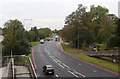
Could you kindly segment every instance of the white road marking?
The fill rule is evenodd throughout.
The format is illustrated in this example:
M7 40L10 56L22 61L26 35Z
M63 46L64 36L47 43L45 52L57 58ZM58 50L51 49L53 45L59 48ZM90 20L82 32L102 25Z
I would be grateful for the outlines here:
M54 58L53 61L55 61L57 64L57 62Z
M96 72L96 70L93 70L93 72Z
M38 76L39 76L38 72L37 75Z
M55 76L58 77L58 75Z
M73 70L75 73L80 75L84 77L86 77L86 76L74 70Z
M68 66L63 63L64 67L70 68Z
M62 67L63 68L64 68L59 62L58 65Z
M70 73L76 77L80 77L77 75L80 75L84 77L86 76L76 71L69 68L69 66L68 66L63 63L58 59L54 56L52 55L51 54L45 47L45 51L49 54L50 54L50 56L53 60L54 61L57 63L59 63L57 64L63 68L65 68L66 67L69 73ZM68 59L71 60L71 58ZM80 62L79 65L81 65ZM58 75L55 76L58 77ZM46 64L48 63L47 61ZM60 54L60 53L59 52L59 54ZM64 55L64 57L65 57L65 56ZM95 72L95 71L94 70L94 72Z
M72 72L68 70L68 72L75 76L75 77L79 77L76 75Z

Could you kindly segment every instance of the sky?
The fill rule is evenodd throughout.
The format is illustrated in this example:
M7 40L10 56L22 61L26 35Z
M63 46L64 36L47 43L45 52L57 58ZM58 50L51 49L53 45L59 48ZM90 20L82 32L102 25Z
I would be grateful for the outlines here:
M62 29L64 26L64 21L66 16L67 16L77 9L78 5L78 4L82 4L82 5L87 7L87 11L89 11L91 5L95 5L96 6L100 5L109 9L109 13L112 14L116 14L114 15L118 16L118 3L120 0L0 0L0 27L4 28L4 23L11 19L12 20L17 19L22 22L25 27L25 29L29 30L31 27L35 26L39 29L40 28L45 28L47 27L53 30L56 29Z

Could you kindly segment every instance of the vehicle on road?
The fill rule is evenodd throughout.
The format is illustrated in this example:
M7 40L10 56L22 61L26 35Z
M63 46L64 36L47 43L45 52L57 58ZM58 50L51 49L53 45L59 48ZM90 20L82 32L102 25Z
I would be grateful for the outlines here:
M45 73L45 75L50 75L50 74L54 75L54 70L52 66L53 65L46 65L44 66L43 67L43 73Z
M44 44L44 40L43 39L39 41L41 42L39 43Z
M50 41L52 39L48 38L47 41Z

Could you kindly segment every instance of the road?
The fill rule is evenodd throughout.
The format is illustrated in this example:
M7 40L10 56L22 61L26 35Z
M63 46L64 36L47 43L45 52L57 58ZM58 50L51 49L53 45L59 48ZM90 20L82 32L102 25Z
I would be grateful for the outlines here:
M99 77L103 77L105 78L110 77L109 79L110 79L110 78L115 79L111 77L117 77L119 76L117 75L112 73L101 69L97 67L91 65L85 62L84 62L72 57L73 56L68 55L64 53L58 48L56 44L57 44L57 42L53 40L54 41L47 41L43 44L39 44L35 46L31 49L33 49L33 54L37 69L36 67L36 70L38 77L78 77L82 78L87 77L92 77L96 78ZM53 76L47 76L43 74L42 69L43 66L47 64L51 64L55 70L55 75Z

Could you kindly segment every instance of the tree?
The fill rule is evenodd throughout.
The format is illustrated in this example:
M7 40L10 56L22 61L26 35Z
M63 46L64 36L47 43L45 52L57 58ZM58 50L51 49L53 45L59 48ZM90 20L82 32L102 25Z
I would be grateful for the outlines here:
M48 36L53 32L48 28L42 28L38 29L39 34L39 38L42 39L46 37L50 37Z
M32 30L30 31L34 31L35 35L34 40L35 41L39 40L39 36L38 29L35 27L34 27L30 29Z
M28 54L30 51L30 46L28 41L26 37L25 38L26 34L24 28L21 22L16 19L17 20L11 20L7 21L4 25L6 28L5 29L5 33L3 43L3 55L10 55L11 53L12 50L13 55L17 55Z

